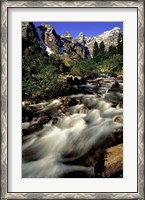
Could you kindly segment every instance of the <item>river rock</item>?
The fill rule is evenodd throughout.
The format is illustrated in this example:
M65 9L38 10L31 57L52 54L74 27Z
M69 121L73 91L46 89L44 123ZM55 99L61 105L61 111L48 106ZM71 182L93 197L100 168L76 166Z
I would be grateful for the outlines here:
M119 144L119 145L111 147L107 149L101 153L99 158L95 166L95 176L99 178L106 178L113 177L115 178L122 177L123 171L123 144Z
M69 103L68 101L68 106L74 106L80 103L79 102L76 98L70 98Z
M118 116L113 120L118 123L122 123L123 125L123 117Z
M123 71L117 73L117 78L119 79L123 79Z
M123 89L121 85L120 85L118 81L114 81L116 82L112 84L112 87L107 91L110 92L115 93L116 92L123 93Z
M67 76L66 78L67 84L72 85L79 85L83 83L84 81L81 77L77 76Z
M67 77L67 83L68 85L72 85L73 83L73 78L71 77Z

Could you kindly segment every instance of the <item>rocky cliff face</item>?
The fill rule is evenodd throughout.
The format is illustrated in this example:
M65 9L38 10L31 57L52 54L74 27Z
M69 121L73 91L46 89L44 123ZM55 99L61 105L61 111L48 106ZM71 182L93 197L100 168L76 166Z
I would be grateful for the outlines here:
M89 53L88 49L85 45L84 34L82 33L79 34L78 38L73 38L71 34L67 32L65 33L61 36L58 35L55 30L51 25L46 25L42 24L39 28L41 32L44 43L46 47L46 51L47 51L49 55L52 54L60 54L67 55L71 58L73 58L79 55L80 57L85 58L87 57Z
M39 28L42 33L42 37L43 41L46 46L46 50L48 53L49 54L56 54L60 53L61 42L60 37L55 31L55 29L51 26L53 25L43 25L39 26Z
M94 43L97 42L98 44L99 46L102 41L103 41L107 52L108 48L109 50L109 46L114 45L112 46L117 46L119 37L120 34L122 39L123 35L123 33L121 31L119 27L116 27L111 30L105 32L97 36L91 37L85 37L86 45L88 48L91 56L93 56L93 51Z
M48 54L58 54L58 53L62 54L66 54L71 58L73 58L79 55L80 57L85 58L89 56L93 57L93 51L94 43L96 42L99 44L98 45L103 41L105 45L106 50L108 50L109 46L114 45L112 46L117 46L119 35L120 34L122 35L120 28L116 27L113 29L105 32L97 36L91 37L86 37L82 31L76 38L73 38L71 34L72 33L67 32L60 36L58 35L57 34L54 28L52 25L41 25L39 27L42 33L43 39L46 46L46 51L47 49Z
M47 25L43 24L38 27L40 30L41 34L41 38L39 38L37 31L37 30L32 22L23 22L22 25L22 33L23 45L23 49L33 44L38 44L43 43L43 45L48 55L54 54L54 55L58 54L69 57L71 59L75 58L75 57L79 56L84 59L90 56L93 57L93 53L94 43L97 42L99 46L99 44L103 41L104 42L106 51L110 48L108 47L112 45L117 46L119 38L121 34L121 40L123 36L121 31L120 28L116 27L113 29L105 32L97 36L92 37L88 37L82 32L75 38L72 37L71 33L67 32L62 35L61 36L57 34L53 26L51 25Z
M117 46L118 42L119 34L122 34L120 29L119 27L115 27L115 28L109 31L104 32L104 33L97 36L96 35L96 40L98 43L99 44L103 41L105 45L106 49L110 48L108 47L112 45Z
M35 44L39 46L40 48L40 41L39 37L37 33L37 30L32 22L22 22L22 47L23 51L26 47L33 46Z

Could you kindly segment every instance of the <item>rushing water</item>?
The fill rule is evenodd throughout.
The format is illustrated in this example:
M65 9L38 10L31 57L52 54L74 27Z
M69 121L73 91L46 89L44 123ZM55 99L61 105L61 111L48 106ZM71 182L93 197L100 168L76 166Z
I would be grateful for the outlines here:
M94 177L94 166L84 166L80 161L91 152L96 151L100 152L108 147L112 146L117 139L119 134L118 130L123 129L123 124L116 120L118 117L123 118L123 111L122 104L123 100L122 87L122 83L118 84L118 90L112 91L110 93L110 89L115 81L114 78L107 78L92 80L88 80L85 85L80 85L79 87L93 93L91 94L80 94L63 97L39 104L29 105L29 108L33 109L34 112L37 117L33 117L29 120L23 123L23 128L26 129L34 124L38 124L42 113L51 116L47 123L43 124L40 129L33 131L29 134L23 134L23 140L22 153L23 157L22 172L22 177L37 178L48 178L71 177Z

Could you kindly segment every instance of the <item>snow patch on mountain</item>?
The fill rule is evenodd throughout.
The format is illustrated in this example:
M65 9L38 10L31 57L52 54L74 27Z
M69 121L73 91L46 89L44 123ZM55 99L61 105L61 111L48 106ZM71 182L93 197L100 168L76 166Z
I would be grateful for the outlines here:
M103 33L97 36L96 35L96 40L100 41L98 40L104 40L111 36L112 37L119 34L121 31L119 27L116 27L108 31L106 31Z
M49 55L54 54L54 53L47 45L46 47L46 51L48 54Z

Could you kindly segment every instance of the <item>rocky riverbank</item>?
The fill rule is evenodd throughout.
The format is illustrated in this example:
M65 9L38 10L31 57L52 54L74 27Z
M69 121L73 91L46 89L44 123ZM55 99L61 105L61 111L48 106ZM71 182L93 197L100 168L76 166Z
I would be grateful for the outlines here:
M26 101L22 102L22 144L23 166L22 173L24 177L31 177L35 178L39 177L43 178L52 177L63 177L67 178L72 177L76 178L79 177L83 178L88 177L123 177L123 110L123 82L122 77L113 77L101 74L92 74L94 75L84 77L83 79L67 77L66 90L68 87L68 92L66 96L62 96L55 99L48 100L46 99L38 103L34 101Z

